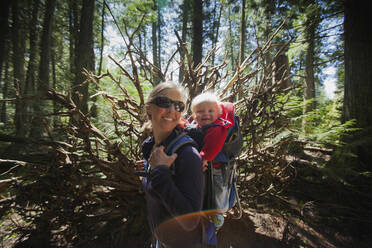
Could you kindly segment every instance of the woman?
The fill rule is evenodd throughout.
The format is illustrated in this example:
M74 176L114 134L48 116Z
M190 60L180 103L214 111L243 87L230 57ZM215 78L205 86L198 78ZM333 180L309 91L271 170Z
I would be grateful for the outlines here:
M151 125L153 136L144 141L142 145L142 150L144 158L148 163L150 168L147 176L143 181L144 190L146 195L148 218L149 224L154 236L157 241L157 246L170 247L200 247L205 239L205 224L200 215L203 202L203 183L202 160L196 148L190 145L186 145L182 147L174 154L169 156L164 152L164 148L176 137L183 131L179 126L182 112L185 109L183 88L179 85L171 82L166 82L158 85L153 89L148 98L146 104L146 112L149 119L147 126Z

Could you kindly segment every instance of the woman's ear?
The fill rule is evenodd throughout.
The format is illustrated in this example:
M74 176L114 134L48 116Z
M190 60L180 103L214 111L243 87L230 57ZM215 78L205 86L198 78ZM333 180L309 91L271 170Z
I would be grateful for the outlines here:
M145 109L146 110L146 114L147 114L149 120L153 119L152 118L151 115L151 111L150 106L147 105Z

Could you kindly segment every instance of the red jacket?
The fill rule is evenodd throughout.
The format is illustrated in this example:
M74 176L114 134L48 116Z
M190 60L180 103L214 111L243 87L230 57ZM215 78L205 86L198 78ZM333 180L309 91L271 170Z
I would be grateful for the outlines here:
M213 124L221 124L219 125L208 128L204 137L204 145L201 150L200 154L202 158L208 161L212 161L215 157L221 150L224 144L227 134L227 129L232 126L233 126L234 122L234 107L233 103L227 102L223 102L225 103L221 103L222 113L219 117ZM215 169L220 167L220 164L214 164ZM224 120L228 121L227 125ZM219 126L224 124L226 126Z

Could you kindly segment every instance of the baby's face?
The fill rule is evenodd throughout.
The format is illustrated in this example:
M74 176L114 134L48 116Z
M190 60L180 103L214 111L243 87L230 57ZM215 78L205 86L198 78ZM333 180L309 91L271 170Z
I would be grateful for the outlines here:
M213 123L219 116L220 115L219 110L217 103L211 102L202 102L194 107L194 118L198 124L202 127L209 124Z

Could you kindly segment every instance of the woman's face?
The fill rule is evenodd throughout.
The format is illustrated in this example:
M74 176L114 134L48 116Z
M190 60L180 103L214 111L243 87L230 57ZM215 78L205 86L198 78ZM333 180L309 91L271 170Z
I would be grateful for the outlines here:
M156 104L155 100L154 103L150 103L147 108L147 114L151 116L152 127L154 134L167 134L171 132L177 125L180 121L181 113L176 110L177 109L174 104L170 104L169 107L161 107ZM165 97L175 102L183 102L182 93L175 89L166 89L161 92L155 99L158 97ZM163 104L158 104L161 105Z

